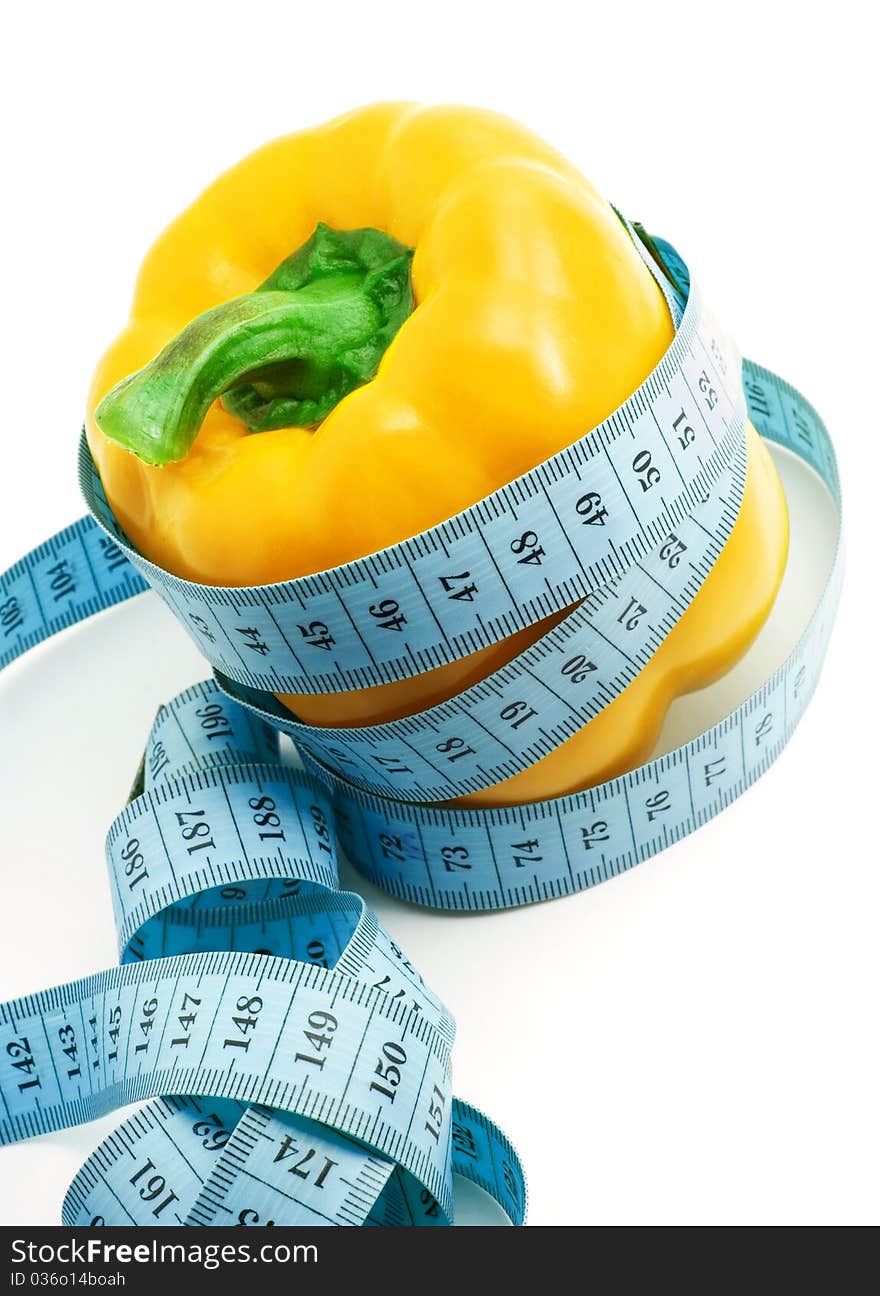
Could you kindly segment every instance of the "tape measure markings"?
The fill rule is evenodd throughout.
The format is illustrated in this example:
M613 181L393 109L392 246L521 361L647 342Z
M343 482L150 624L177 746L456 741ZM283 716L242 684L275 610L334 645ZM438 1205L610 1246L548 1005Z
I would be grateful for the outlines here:
M241 1118L218 1157L187 1222L204 1225L236 1223L242 1212L238 1201L228 1205L231 1188L233 1197L243 1191L242 1179L271 1194L276 1214L293 1206L306 1208L305 1222L310 1222L310 1216L317 1216L321 1223L361 1225L377 1202L395 1168L394 1162L370 1154L350 1141L314 1128L309 1136L306 1163L310 1162L309 1151L325 1158L314 1182L302 1176L301 1164L295 1163L303 1148L295 1144L283 1115L252 1106ZM334 1169L328 1180L317 1182L330 1165ZM265 1154L277 1144L281 1150L267 1160ZM291 1179L291 1171L300 1168L300 1175ZM285 1163L288 1157L295 1159L293 1168ZM274 1220L275 1224L289 1222L283 1218Z
M525 1186L518 1160L499 1130L450 1095L448 1077L454 1023L357 896L338 892L335 833L352 862L383 889L417 902L455 910L496 908L569 893L620 873L697 827L741 793L778 755L814 690L843 574L839 549L816 613L785 664L731 715L680 749L588 791L526 806L471 811L412 803L414 792L435 802L528 761L495 718L511 689L538 714L531 752L550 746L586 709L547 679L546 663L579 649L622 656L626 664L594 681L590 704L600 709L675 622L735 523L744 477L744 416L735 355L714 327L691 292L675 341L648 382L595 433L446 523L382 553L300 581L241 590L189 585L131 557L165 593L197 642L216 623L244 664L250 627L259 640L264 609L277 635L262 638L272 669L224 671L231 678L197 685L159 710L131 801L107 834L123 966L0 1008L0 1021L14 1036L0 1052L1 1141L84 1120L123 1102L165 1092L106 1139L71 1186L64 1219L144 1211L166 1191L129 1182L116 1199L109 1171L137 1141L153 1167L187 1159L169 1129L189 1120L202 1093L213 1107L240 1098L220 1154L179 1175L170 1208L191 1224L254 1210L259 1219L298 1222L316 1208L331 1221L447 1223L452 1215L451 1167L490 1190L515 1221L523 1217ZM0 629L8 641L0 666L55 630L146 587L128 566L122 538L84 449L80 466L107 535L86 519L60 533L0 578ZM582 597L586 602L523 654L462 696L413 717L354 731L301 726L252 686L319 691L402 678L471 650ZM839 484L830 439L814 408L772 373L746 361L742 371L749 412L760 432L814 466L839 505ZM351 619L360 647L344 662L331 642L332 670L290 683L277 664L296 660L285 615L320 616L329 599ZM292 1185L285 1150L313 1135L311 1162L351 1155L353 1196L315 1197L324 1185ZM421 593L405 609L403 650L396 659L364 617L372 599L388 597L387 577ZM562 536L582 571L557 563L553 578L507 553L500 538L510 524L534 534L533 549ZM593 485L616 518L599 553L579 549L563 521L588 494ZM498 756L445 778L437 744L477 732L497 743ZM626 592L650 587L662 594L661 616L640 599L641 658L610 624ZM493 598L493 620L443 590L450 610L428 593L453 565ZM675 582L658 552L670 517L687 536L704 536ZM659 464L662 483L671 461L684 490L644 502L618 485ZM301 1018L336 1023L311 1057L296 1049ZM686 475L668 437L672 406L696 454ZM279 756L278 729L295 737L308 773L286 768ZM684 295L689 291L687 268L662 240L653 242ZM393 766L370 758L391 755L389 741L406 748L409 780L397 786ZM406 1065L372 1058L382 1046L407 1053ZM621 528L622 506L635 503L636 530ZM641 471L630 463L633 444L651 449ZM386 1064L400 1077L376 1102ZM268 1161L266 1131L284 1153ZM290 1055L306 1070L290 1076Z
M83 1031L83 1041L86 1037L85 1016L82 1010L87 997L90 1024L96 1035L94 1043L97 1056L103 1058L102 1086L95 1092L95 1078L92 1071L88 1071L88 1086L90 1093L97 1092L97 1101L91 1105L93 1111L98 1107L108 1105L105 1092L115 1084L118 1091L119 1082L114 1074L108 1074L111 1050L105 1045L101 1050L98 1034L98 1022L110 1021L114 1023L116 1047L114 1061L118 1062L119 1041L124 1032L126 1037L124 1066L130 1065L132 1052L132 1033L137 1015L133 1011L137 1001L132 1001L124 1005L118 984L119 978L110 973L103 975L102 997L94 987L78 999L80 1021ZM46 1021L55 1026L61 1021L62 1043L68 1038L68 1024L71 1015L68 1010L69 988L62 988L62 992L53 991L44 996L32 997L27 1002L30 1010L39 1012L46 1048L31 1048L33 1040L23 1032L29 1023L19 1021L22 1003L8 1005L3 1015L3 1021L9 1016L18 1032L22 1032L21 1042L27 1041L27 1074L30 1076L36 1065L37 1087L45 1090L41 1077L46 1071L45 1063L48 1058L57 1089L61 1092L65 1087L63 1078L59 1071ZM340 895L324 897L325 907L330 910L356 909L364 918L346 948L344 958L358 970L368 968L374 975L381 970L382 959L389 957L377 936L381 935L394 951L397 962L396 972L412 984L417 984L410 965L388 939L357 897ZM415 1007L396 1004L399 994L390 996L390 1012L384 1013L402 1027L402 1041L413 1037L426 1041L428 1045L422 1075L427 1074L435 1055L443 1059L443 1049L437 1047L437 1041L446 1037L446 1057L448 1061L448 1044L452 1035L452 1023L442 1010L435 1030L425 1017L416 1017ZM380 1008L373 1000L386 997L380 986L390 980L386 974L381 982L371 987L352 982L353 990L345 986L335 986L331 1003L335 1007L339 999L351 998L359 1004L366 1004L368 1009L367 1022L360 1034L360 1039L339 1104L347 1095L369 1030ZM206 710L198 706L212 690L211 686L192 688L168 708L163 708L156 720L156 729L169 728L174 718L174 732L179 735L187 752L192 753L193 747L187 736L186 716L181 713L181 708L192 714L194 706L197 714ZM187 965L185 955L183 960L178 959L181 974L174 977L161 1030L157 1036L157 1053L153 1068L158 1070L162 1084L161 1052L164 1047L168 1024L175 999L180 993L180 987L195 971L194 964ZM377 1112L367 1131L368 1114L358 1112L349 1100L345 1105L343 1118L354 1122L359 1134L387 1140L396 1150L399 1146L399 1136L395 1138L393 1130L386 1136ZM156 974L156 965L140 965L135 970L151 994L140 1012L159 1021L157 1000L163 995L162 977ZM37 1108L40 1114L36 1117L32 1111L12 1111L4 1093L4 1104L11 1121L20 1120L18 1131L26 1130L33 1134L53 1121L51 1113L47 1115L44 1104ZM302 1085L298 1101L313 1114L327 1118L327 1094L321 1095L314 1085L308 1088ZM200 975L195 983L199 1001L205 997L205 976L216 978L218 969L215 957L210 955L206 964L204 956L200 956ZM235 729L249 731L252 746L254 738L261 742L253 720L242 715L223 736L223 741L229 744L234 738ZM77 1099L68 1096L67 1110L76 1119L83 1117L84 1101L81 1084L77 1084ZM240 1093L250 1093L258 1076L251 1076L250 1081L240 1075L234 1083L230 1072L224 1081ZM440 1005L418 978L419 1012L423 1012L426 1006ZM277 1080L270 1086L268 1095L273 1102L287 1101L287 1089ZM228 989L229 977L236 970L240 975L245 968L239 959L238 965L227 971L218 993L221 999ZM203 1083L213 1083L213 1076L203 1050L197 1071L209 1070ZM318 897L312 894L297 901L307 909L317 907ZM424 1168L428 1168L427 1154L416 1149L413 1159ZM185 1073L175 1065L174 1084L183 1088ZM300 967L303 983L309 985L313 979L308 975L316 970ZM179 794L182 784L169 773L165 778ZM244 990L262 991L265 983L262 978ZM208 770L211 784L222 770L219 766ZM140 1081L140 1093L136 1082L133 1090L141 1097L145 1086L137 1075L134 1082ZM130 819L138 807L136 803L123 813ZM264 1083L268 1080L272 1063L270 1058L265 1070ZM247 871L253 871L253 860L242 861ZM49 1003L54 1008L54 1017L47 1017ZM81 1081L81 1065L75 1069L77 1079ZM212 721L217 722L216 713L212 712L208 716ZM203 1082L200 1077L191 1082L197 1085ZM282 1033L289 1012L281 1023ZM152 788L153 796L163 788ZM203 746L209 739L202 733ZM112 990L115 985L116 991L114 1004ZM98 1009L97 1000L100 996L102 1006ZM212 1028L216 1017L216 1010L212 1017ZM124 1024L127 1017L128 1029L124 1031ZM227 754L233 759L235 753L231 751ZM147 1034L142 1021L141 1026L143 1033ZM117 832L126 825L117 825ZM448 1195L444 1205L449 1208ZM177 1045L186 1042L178 1038ZM32 1087L25 1081L25 1089ZM313 793L313 788L307 788L308 793ZM254 956L248 956L252 965ZM217 751L211 753L216 760ZM277 743L277 736L270 739Z
M0 630L4 647L0 648L0 669L29 649L62 630L150 588L117 546L99 529L90 517L79 520L39 546L0 577ZM87 557L89 546L98 551L92 558ZM78 563L74 553L81 555Z
M64 1201L62 1221L71 1226L172 1223L208 1226L218 1222L254 1225L302 1223L302 1218L290 1218L291 1193L275 1183L260 1182L259 1188L243 1189L242 1175L258 1183L257 1175L248 1174L250 1155L259 1138L270 1139L272 1122L286 1129L278 1112L271 1123L268 1112L226 1099L203 1104L198 1099L173 1096L154 1101L127 1119L102 1142L73 1180ZM346 1200L338 1201L335 1210L322 1212L324 1220L331 1223L397 1225L408 1223L445 1223L435 1200L387 1160L370 1154L353 1157L357 1172ZM514 1223L522 1223L525 1209L524 1189L516 1170L517 1158L503 1134L477 1110L454 1099L452 1117L451 1171L473 1182L499 1200ZM350 1141L334 1136L342 1153L362 1152ZM304 1181L287 1170L288 1183L299 1189ZM284 1166L283 1156L274 1164Z
M337 885L335 853L329 845L326 860L318 858L316 829L308 830L298 800L305 797L326 820L333 813L323 786L278 766L217 766L181 779L174 778L148 792L127 806L108 832L107 849L121 918L120 935L124 944L155 913L196 893L234 883L246 868L249 876L270 879L293 877L329 887ZM248 800L268 797L275 803L271 814L282 819L287 840L275 855L259 854L258 844L244 842L248 827L255 837L258 829L243 822ZM200 854L195 865L185 856L175 864L167 839L177 819L178 835L206 825L212 833L183 838L199 849L205 841L220 858ZM149 876L144 866L132 869L132 860L154 841L161 843L168 875L153 863ZM230 796L236 796L236 808L231 805ZM193 793L200 804L194 809Z
M260 939L264 939L274 917L280 915L286 930L287 951L294 957L305 953L290 924L304 918L310 920L310 932L320 931L322 939L317 950L306 947L318 957L330 953L336 971L361 979L359 997L363 1000L365 985L398 1004L400 1048L413 1032L419 1035L427 1031L426 1008L434 1016L431 1025L433 1035L451 1044L455 1029L447 1013L360 899L349 893L320 893L318 888L304 895L274 897L268 905L249 903L243 885L224 898L226 908L201 911L190 908L165 910L161 920L191 926L185 936L201 933L203 919L208 919L207 927L220 925L246 927L257 915L260 923ZM199 803L204 803L204 791L234 785L256 791L266 788L266 771L285 780L292 772L276 765L253 768L239 764L242 755L251 755L254 748L277 752L278 736L247 715L218 696L214 685L207 683L190 688L157 713L151 737L167 743L162 764L147 759L143 764L145 785L152 777L153 781L123 812L108 832L108 860L112 870L121 871L120 858L113 848L137 827L140 818L152 819L153 801L174 803L185 792L197 790ZM331 1211L323 1180L317 1184L323 1208L319 1216L324 1222L353 1223L371 1209L374 1223L386 1223L402 1209L393 1194L386 1200L383 1186L392 1172L405 1179L394 1188L401 1201L416 1193L420 1206L437 1213L431 1222L447 1223L448 1192L444 1210L432 1195L425 1204L427 1189L413 1179L413 1188L401 1167L377 1157L371 1149L353 1148L345 1136L328 1128L316 1132L310 1127L306 1158L322 1156L324 1165L336 1170L341 1152L354 1159L349 1177L361 1185L365 1175L373 1178L373 1194L358 1186L356 1202L343 1192ZM241 1207L241 1200L253 1201L256 1188L272 1197L272 1213L277 1222L302 1222L316 1217L315 1201L308 1201L307 1185L296 1183L296 1192L266 1177L266 1167L261 1175L253 1171L247 1148L236 1157L237 1173L249 1181L247 1189L230 1173L230 1166L223 1160L205 1180L185 1222L212 1223L217 1212L218 1175L239 1206L239 1214L249 1215L253 1207ZM268 1170L275 1169L275 1180L292 1168L284 1164L294 1140L303 1138L302 1117L291 1118L283 1113L262 1113L263 1128L280 1129L278 1154ZM224 825L222 836L244 849L234 866L224 866L223 872L250 886L261 864L247 848L246 838L231 823ZM375 1006L370 1007L365 1027L353 1033L360 1041L341 1094L337 1095L339 1106L345 1103L367 1035L375 1019ZM85 1204L82 1192L70 1198L63 1217L75 1221L89 1207L89 1221L96 1216L93 1191ZM176 978L157 1042L161 1054L174 1004L191 978ZM174 761L211 756L212 765L180 779ZM144 834L137 840L138 849L150 860L160 856L160 816L156 816L157 837L151 843ZM317 1117L326 1116L326 1108L316 1092L302 1090L303 1107ZM164 1193L170 1184L178 1185L183 1177L179 1171L172 1174L163 1161L162 1173L156 1180L155 1194ZM354 1126L360 1137L377 1137L376 1118L369 1124L362 1113ZM243 1129L257 1117L251 1108L236 1128L240 1143L245 1144ZM157 909L162 892L156 877L152 879L151 909ZM148 982L153 994L148 1004L161 997L159 982L153 978ZM276 823L273 812L271 828L275 831L288 831L290 819ZM243 800L226 802L230 815L240 814ZM202 980L186 995L205 999ZM227 1076L226 1083L242 1096L247 1096L240 1083ZM285 873L292 860L284 858L276 863L275 872ZM130 1021L125 1056L130 1056L134 1016ZM204 871L206 883L213 881L216 862ZM307 799L314 799L316 789L305 778ZM277 1045L266 1063L265 1074L269 1075L277 1050ZM267 1095L274 1103L281 1099L277 1085ZM345 918L341 930L334 930L334 915ZM179 854L186 850L185 843L174 843L171 849ZM209 890L205 902L218 904L218 897ZM429 1052L421 1074L426 1075L432 1059ZM395 981L410 987L409 997L399 985L395 992ZM283 1036L289 1012L283 1017L279 1030ZM151 1154L151 1173L160 1164ZM175 1201L182 1197L176 1186L172 1195ZM102 1198L102 1216L106 1221L106 1201ZM204 971L211 975L215 969L209 964ZM310 831L304 823L299 830L306 834ZM412 1050L408 1043L406 1051L412 1061ZM101 1013L108 1013L106 998ZM334 871L332 885L338 884ZM335 940L327 940L328 930ZM393 1056L400 1061L400 1050ZM106 1185L106 1175L99 1181Z
M80 461L84 488L97 517L187 623L189 631L215 666L238 682L268 690L323 691L400 679L476 650L600 588L658 545L710 490L743 438L742 398L730 398L715 374L711 345L695 342L698 305L693 294L671 348L651 377L620 410L574 445L451 520L389 550L301 580L247 589L199 586L168 576L131 551L108 510L85 446ZM336 673L310 668L309 678L289 671L292 641L297 642L301 664L313 625L312 647L331 653ZM705 388L705 411L699 409L681 372L689 345ZM551 578L543 568L544 544L581 554L576 571L556 558ZM664 409L673 423L686 419L680 455L671 452L661 428ZM671 499L652 492L674 464L686 487ZM459 590L447 568L452 557L462 574L479 568L481 585L466 582ZM700 442L707 423L718 432L716 448L708 434L705 457ZM558 524L562 516L577 518L579 532ZM345 616L346 634L333 635L341 610ZM580 470L588 463L594 471L585 484ZM640 447L634 458L629 448L637 432ZM230 657L215 631L235 649ZM636 531L622 520L632 512ZM683 457L693 450L690 468Z
M380 798L348 784L306 757L306 765L324 778L333 791L335 816L342 846L356 868L385 890L419 904L459 910L499 908L558 896L593 885L630 868L706 822L749 787L778 755L798 721L815 687L839 589L841 566L836 562L824 601L823 615L813 620L789 658L770 680L730 716L683 747L614 780L569 797L518 807L476 810L414 806ZM747 733L747 723L757 713L760 717Z
M139 1193L127 1204L113 1187L110 1178L116 1165L127 1158L132 1161L142 1140L163 1125L202 1123L207 1113L197 1099L169 1096L155 1101L131 1116L106 1137L72 1181L65 1199L62 1217L65 1224L119 1223L142 1224L170 1222L161 1218L169 1208L177 1223L183 1223L183 1216L173 1203L186 1200L186 1188L194 1195L200 1190L208 1173L208 1168L220 1146L217 1137L228 1133L219 1116L211 1137L207 1128L185 1154L171 1130L162 1130L170 1145L179 1155L172 1157L179 1172L168 1177L185 1191L180 1197L175 1194L171 1200L146 1203ZM100 1185L117 1204L125 1218L108 1221L87 1210L91 1191ZM156 1158L151 1168L156 1170L163 1166L169 1156L166 1143L165 1158L161 1153L163 1139L156 1137L152 1156ZM235 1121L245 1111L244 1105L221 1099L217 1105L235 1110ZM137 1218L137 1207L142 1202L142 1218ZM196 1161L204 1163L197 1169Z
M90 584L95 585L95 571L101 570L104 577L111 574L120 563L124 566L124 557L110 537L100 537L97 541L95 562L90 558L86 541L92 539L86 533L76 536L77 530L82 531L82 524L76 524L36 550L28 571L37 566L36 559L40 557L50 557L54 560L49 573L51 580L47 580L47 592L55 599L65 596L72 599L77 589L70 566L70 555L59 554L58 550L65 547L64 541L82 539L81 550ZM3 616L7 636L14 631L18 631L20 641L18 645L19 651L33 640L24 634L21 610L16 609L14 597L9 607L4 606ZM636 245L668 297L668 286L637 238ZM282 588L289 592L296 583L284 587L263 587L261 601L266 602ZM87 610L96 610L87 600L80 609L80 617ZM110 517L110 528L120 539L125 540ZM337 574L345 577L348 584L347 569L337 569ZM130 588L117 592L119 598L132 592ZM41 620L42 607L38 598L36 612ZM136 588L145 588L142 581L135 576ZM578 594L573 588L569 595L571 602ZM691 322L685 321L687 328L678 331L683 337ZM94 596L101 602L101 590L97 589ZM227 591L234 596L240 596L240 591ZM707 352L708 361L714 363L714 357ZM41 638L48 631L44 626L40 632ZM109 573L102 570L109 562ZM631 226L627 226L635 239L635 233ZM97 560L99 553L102 559L100 565ZM384 563L385 569L389 570L389 563ZM7 582L14 572L7 574ZM513 489L522 483L513 483Z
M419 801L444 800L488 787L525 769L566 740L614 700L648 662L700 590L736 520L745 482L744 447L727 474L727 492L713 497L655 552L648 564L634 564L618 590L608 588L593 595L560 623L510 662L456 696L419 713L379 725L353 727L304 725L270 696L250 690L221 675L217 680L227 695L249 707L342 778L354 770L358 785L379 793ZM551 662L562 683L578 686L567 698L537 670ZM676 586L656 573L666 571L672 576L686 553L691 575ZM646 621L656 588L667 602L659 616ZM399 754L402 745L418 763L407 767ZM715 530L705 525L700 515L717 523ZM623 636L636 640L628 652ZM440 767L445 754L448 770ZM616 611L621 604L629 616Z

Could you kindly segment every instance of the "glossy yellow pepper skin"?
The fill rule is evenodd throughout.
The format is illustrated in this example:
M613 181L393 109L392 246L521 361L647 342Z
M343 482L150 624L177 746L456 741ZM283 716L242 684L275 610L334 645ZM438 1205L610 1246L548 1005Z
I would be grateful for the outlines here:
M631 395L667 349L674 332L664 299L612 209L571 165L521 126L486 111L387 104L357 111L317 128L278 139L253 153L222 176L167 229L147 255L137 282L130 322L98 365L89 396L86 435L112 507L131 540L149 558L181 576L211 584L248 585L280 581L332 567L409 537L465 508L582 436ZM343 230L374 226L415 250L412 277L416 305L383 356L376 377L341 400L316 429L284 428L252 434L217 402L185 460L151 468L100 433L92 414L111 386L143 366L199 313L255 288L309 235L319 221ZM769 454L750 431L747 489L739 519L724 552L688 612L635 682L601 715L546 758L512 779L463 799L463 804L510 804L566 793L619 773L648 755L671 699L718 677L746 650L769 612L784 568L788 532L784 497ZM551 621L454 663L408 680L359 692L282 698L307 723L374 724L422 709L459 691L523 650Z

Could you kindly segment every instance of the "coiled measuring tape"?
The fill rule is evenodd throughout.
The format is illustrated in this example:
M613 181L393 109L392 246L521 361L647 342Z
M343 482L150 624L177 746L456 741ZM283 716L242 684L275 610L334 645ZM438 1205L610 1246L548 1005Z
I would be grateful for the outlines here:
M277 735L206 682L180 695L156 717L132 799L109 829L107 856L121 959L120 967L0 1007L0 1143L87 1121L125 1104L160 1095L106 1138L77 1174L64 1201L62 1220L71 1225L128 1224L449 1224L453 1217L453 1172L488 1190L516 1224L525 1216L525 1184L518 1158L503 1134L481 1113L452 1097L449 1057L455 1030L449 1014L357 895L339 890L331 805L325 786L280 761Z
M217 1169L201 1169L167 1208L191 1223L284 1216L275 1200L245 1205L235 1167L292 1137L283 1122L298 1121L295 1143L310 1154L312 1197L261 1162L247 1183L282 1181L297 1210L318 1209L332 1171L313 1187L324 1162L344 1164L321 1144L303 1142L303 1119L323 1122L313 1135L354 1141L355 1153L386 1158L387 1174L363 1216L365 1223L415 1216L417 1200L444 1222L451 1214L450 1165L482 1183L517 1221L525 1203L521 1170L503 1135L473 1109L448 1107L436 1149L421 1127L422 1104L447 1091L448 1019L433 999L430 1039L419 1037L425 1085L406 1090L387 1010L374 1013L387 1038L367 1036L373 1077L389 1066L417 1114L418 1138L391 1146L342 1121L334 1097L313 1085L308 1102L291 1089L290 1049L304 1050L275 1019L297 976L268 955L243 952L271 947L257 932L299 908L283 951L301 961L304 915L323 915L318 943L338 960L324 972L305 972L296 985L321 1037L356 1040L361 1018L346 1026L326 1002L334 976L347 976L370 998L345 942L328 943L333 924L368 921L354 899L331 901L335 841L370 880L404 899L447 909L492 909L560 896L621 873L705 822L749 786L781 751L815 688L838 599L842 568L839 544L824 594L791 656L757 692L725 719L683 747L616 779L573 795L496 811L455 809L442 803L523 770L593 718L635 678L700 589L735 524L745 482L745 410L763 437L789 449L818 473L840 506L837 467L827 430L807 400L775 375L738 356L691 289L686 267L669 244L633 235L674 313L675 340L653 373L619 410L579 442L447 522L378 554L300 580L247 589L202 586L173 577L135 552L114 519L84 441L79 472L91 515L55 536L0 578L1 666L63 627L151 587L157 590L214 667L216 679L161 713L147 750L144 796L126 810L107 838L124 967L105 976L137 1048L162 1019L162 1067L118 1079L95 1095L67 1098L46 1021L60 993L68 1007L105 991L85 984L26 1002L60 1094L52 1111L64 1123L149 1093L173 1094L126 1123L85 1166L69 1194L64 1218L106 1217L107 1181L142 1148L151 1164L121 1195L153 1203L170 1183L152 1149L198 1128L205 1145L224 1140ZM576 603L575 610L515 660L452 700L400 721L357 729L306 727L276 702L274 692L316 693L384 684L454 660ZM230 1003L210 980L211 1027L202 1066L192 1075L168 1042L176 1014L172 984L192 985L197 958L232 961L243 1043L229 1029ZM209 745L229 729L231 750L262 760L270 732L291 734L308 775L223 759ZM282 818L302 831L294 866L264 847L255 816ZM259 1021L287 1071L231 1070ZM4 1127L13 1138L51 1126L14 1105ZM179 719L195 701L215 736L198 745ZM361 1161L345 1178L363 1194L384 1172ZM283 987L264 1018L247 1006L279 982ZM195 954L194 936L217 943L220 929L227 954ZM382 937L374 935L370 958L386 977ZM333 1078L329 1046L311 1065ZM342 1223L355 1208L346 1196L330 1216ZM243 1114L220 1101L257 1102ZM164 956L179 949L186 929L184 963ZM234 737L236 724L249 726L250 742ZM162 1178L155 1199L138 1191Z

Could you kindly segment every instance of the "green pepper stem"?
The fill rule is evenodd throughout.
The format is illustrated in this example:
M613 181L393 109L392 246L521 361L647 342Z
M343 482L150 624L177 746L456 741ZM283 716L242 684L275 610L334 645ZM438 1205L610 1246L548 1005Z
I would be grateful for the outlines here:
M255 291L222 304L197 317L148 364L116 385L99 404L94 418L104 434L151 465L162 465L186 458L212 403L224 395L224 405L254 432L285 426L314 427L346 394L373 377L386 348L412 308L411 251L378 230L336 231L320 224L307 242L290 257Z

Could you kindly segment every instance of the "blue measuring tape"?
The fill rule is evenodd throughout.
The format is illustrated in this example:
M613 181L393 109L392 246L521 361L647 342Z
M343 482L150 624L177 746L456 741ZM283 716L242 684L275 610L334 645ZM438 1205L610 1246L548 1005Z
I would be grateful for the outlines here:
M67 1224L449 1224L453 1218L453 1173L469 1178L491 1194L516 1224L525 1218L525 1183L519 1160L504 1135L480 1112L452 1097L449 1062L455 1027L447 1011L358 896L340 890L328 789L280 761L278 736L206 682L183 693L157 714L133 796L107 835L107 856L120 950L120 967L0 1007L0 1143L87 1121L124 1104L159 1096L116 1129L88 1159L70 1186L61 1215Z
M494 909L568 894L622 872L704 823L750 785L780 753L815 688L840 591L840 545L823 596L791 656L750 699L691 743L605 784L545 802L493 810L461 810L441 804L526 769L600 712L635 678L697 594L736 522L745 481L746 411L760 433L813 467L840 506L836 463L827 430L806 399L776 376L737 355L690 287L687 268L669 244L634 235L677 321L675 340L661 363L624 406L579 442L439 527L346 566L282 584L241 589L200 586L162 571L133 550L114 518L83 440L79 474L91 512L0 576L0 667L60 629L149 588L159 592L215 669L215 680L189 690L160 711L147 744L137 794L109 830L107 849L122 964L116 970L0 1008L10 1039L0 1059L4 1141L88 1119L126 1101L155 1098L102 1143L74 1180L63 1209L66 1223L448 1223L453 1217L452 1172L477 1181L520 1223L525 1209L524 1175L509 1142L485 1117L450 1096L451 1020L357 896L337 891L336 848L377 885L407 900L447 909ZM305 726L275 700L274 692L316 693L381 685L455 660L575 603L577 607L523 654L458 697L403 720L358 729ZM308 772L293 770L278 758L278 732L292 736Z

